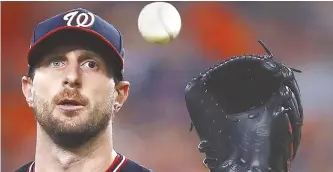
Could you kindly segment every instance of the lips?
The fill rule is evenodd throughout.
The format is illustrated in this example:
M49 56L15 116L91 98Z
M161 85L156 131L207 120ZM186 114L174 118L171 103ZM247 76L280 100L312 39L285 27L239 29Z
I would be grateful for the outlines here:
M86 105L82 102L77 100L71 99L64 99L66 100L62 100L57 104L60 105L75 106L82 106Z
M76 112L81 110L84 109L84 108L86 104L85 102L74 99L64 99L60 101L59 101L58 105L57 103L59 109L67 114L68 112ZM69 113L71 114L73 113Z

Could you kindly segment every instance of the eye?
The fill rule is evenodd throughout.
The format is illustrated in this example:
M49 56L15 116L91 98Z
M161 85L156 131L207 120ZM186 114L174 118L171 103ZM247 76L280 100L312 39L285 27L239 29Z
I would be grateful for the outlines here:
M56 68L61 67L65 64L64 61L58 60L54 60L56 61L52 61L50 65L51 67L55 67Z
M98 63L96 61L90 60L85 62L81 65L83 66L91 69L95 69L98 68Z

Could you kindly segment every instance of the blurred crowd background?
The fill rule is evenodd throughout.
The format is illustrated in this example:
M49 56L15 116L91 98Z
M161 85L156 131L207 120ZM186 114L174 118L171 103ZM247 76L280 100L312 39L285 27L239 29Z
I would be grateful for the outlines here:
M114 136L116 150L145 165L157 172L207 172L202 163L204 156L197 151L198 138L195 132L189 132L190 120L184 103L184 88L190 80L208 67L231 56L253 53L265 53L256 40L262 39L275 56L292 67L304 71L296 76L300 86L305 114L302 142L295 160L292 166L294 172L333 172L333 139L332 135L333 125L333 56L333 2L172 2L181 13L183 25L180 36L168 45L153 45L143 40L138 31L137 20L140 10L149 2L1 2L1 11L1 118L1 153L2 159L1 172L10 172L34 158L35 144L35 131L36 125L32 112L27 106L21 91L21 76L27 73L27 63L26 56L34 27L42 20L73 8L82 7L90 10L114 24L123 34L126 51L125 64L125 78L131 82L131 90L129 99L116 118Z

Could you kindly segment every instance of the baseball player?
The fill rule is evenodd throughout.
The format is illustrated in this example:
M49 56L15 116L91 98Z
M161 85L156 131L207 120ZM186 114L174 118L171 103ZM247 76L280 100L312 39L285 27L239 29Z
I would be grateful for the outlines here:
M33 33L28 59L29 70L28 75L22 78L22 90L28 105L33 109L37 123L36 151L34 160L19 168L17 172L139 172L149 172L150 170L118 153L114 149L112 139L112 122L114 114L118 112L128 97L130 83L123 79L123 63L124 52L121 33L112 25L98 16L87 10L79 8L57 15L38 24Z
M192 123L198 134L200 141L198 148L201 153L205 153L206 157L203 163L212 172L289 172L291 168L291 162L295 157L301 138L301 129L303 122L303 110L300 97L300 93L298 85L294 76L294 72L300 72L300 71L289 67L273 58L273 56L260 40L261 44L269 55L246 55L234 57L210 68L189 82L185 90L185 98L187 107Z

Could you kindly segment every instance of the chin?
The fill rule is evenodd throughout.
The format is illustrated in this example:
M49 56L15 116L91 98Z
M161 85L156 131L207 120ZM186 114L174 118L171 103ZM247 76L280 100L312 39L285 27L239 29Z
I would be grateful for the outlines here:
M56 128L59 128L60 131L77 131L82 130L87 127L90 126L93 121L90 121L93 119L89 119L89 117L87 113L81 112L79 113L74 115L70 115L62 113L54 113L52 118L50 120L52 121L52 125Z
M63 116L52 119L52 123L50 123L46 126L42 127L54 141L57 145L67 148L74 148L79 147L83 145L89 141L97 136L107 128L107 123L105 120L95 121L91 118L82 119L83 114L78 116L72 117Z
M103 130L100 126L92 125L94 124L89 123L89 121L78 121L71 120L61 123L59 123L51 127L54 129L48 131L49 136L51 137L56 144L62 147L67 148L77 148L85 144L91 140L99 135Z
M96 136L100 133L106 130L109 124L112 116L107 113L102 114L98 111L92 111L85 109L79 111L75 111L75 113L64 113L61 109L55 108L51 113L47 113L36 115L37 120L39 124L48 135L58 144L64 147L74 147L84 143L85 142Z
M57 106L54 111L54 113L57 117L58 113L60 116L72 117L81 116L87 114L87 110L86 108L82 106L83 107L70 108L72 107L62 106Z
M68 120L62 121L55 126L53 126L58 128L58 131L70 133L72 132L75 133L85 132L84 131L88 130L89 126L90 126L88 121L83 121L74 119L70 119Z

